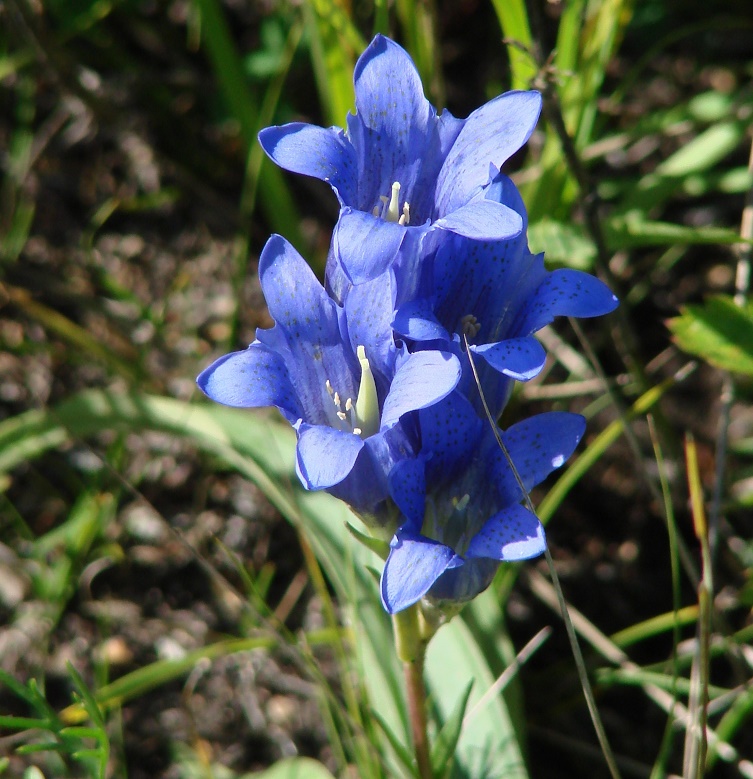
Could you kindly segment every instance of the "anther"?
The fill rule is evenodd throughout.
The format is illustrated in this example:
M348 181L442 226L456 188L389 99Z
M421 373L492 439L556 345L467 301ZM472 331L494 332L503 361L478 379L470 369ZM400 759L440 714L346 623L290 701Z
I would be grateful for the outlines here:
M475 316L471 314L467 314L460 319L460 334L466 336L469 340L475 338L481 328L481 325L478 321Z

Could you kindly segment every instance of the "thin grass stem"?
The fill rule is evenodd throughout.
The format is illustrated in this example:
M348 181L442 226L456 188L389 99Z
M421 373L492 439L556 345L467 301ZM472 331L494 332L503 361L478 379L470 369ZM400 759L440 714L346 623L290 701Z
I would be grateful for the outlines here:
M620 774L597 708L580 647L573 626L548 547L544 551L560 606L560 610L563 618L589 712L608 768L613 779L620 779ZM537 515L530 496L502 438L495 420L492 415L483 392L475 363L472 355L466 333L462 335L464 345L486 417L492 428L495 438L509 465L528 509L532 514Z
M715 479L709 514L709 528L712 563L715 558L718 545L719 529L728 444L730 413L735 398L734 381L731 373L727 370L724 374L721 396L721 407L716 442ZM747 193L741 220L740 236L743 241L737 246L738 258L735 279L735 289L734 302L739 307L745 306L750 286L751 260L753 253L753 194L753 185ZM753 143L752 141L748 164L748 171L753 176Z

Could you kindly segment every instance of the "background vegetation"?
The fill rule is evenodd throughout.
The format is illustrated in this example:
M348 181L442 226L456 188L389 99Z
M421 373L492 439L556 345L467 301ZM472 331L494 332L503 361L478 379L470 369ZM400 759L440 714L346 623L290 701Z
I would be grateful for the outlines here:
M327 186L284 174L265 161L255 139L258 128L295 119L341 125L353 103L352 66L375 30L393 35L413 54L431 101L461 117L503 90L533 85L545 92L546 110L537 133L510 165L531 213L530 243L553 264L589 269L606 279L623 301L618 313L576 328L565 321L541 334L553 356L543 376L517 392L503 422L550 408L577 410L589 417L588 440L555 482L535 496L582 645L604 725L623 776L753 776L753 542L753 417L749 405L753 367L753 311L747 299L753 212L749 155L753 109L753 11L748 0L537 0L245 2L241 0L5 0L0 9L0 774L12 777L243 777L410 776L407 717L387 619L375 593L376 559L347 535L348 511L327 496L303 492L292 471L292 435L273 414L236 412L204 403L193 379L215 356L252 341L256 326L270 326L255 275L258 252L271 231L283 233L321 271L337 211ZM503 569L492 587L435 637L427 665L438 777L601 777L608 771L592 730L547 569L537 561Z

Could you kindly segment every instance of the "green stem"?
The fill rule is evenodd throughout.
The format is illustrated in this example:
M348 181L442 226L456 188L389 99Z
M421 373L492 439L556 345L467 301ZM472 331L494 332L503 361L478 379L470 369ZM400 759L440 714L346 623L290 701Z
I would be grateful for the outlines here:
M426 689L423 676L425 655L427 643L421 632L419 620L419 606L415 605L393 616L393 623L397 655L403 663L410 723L418 771L419 779L433 779L427 730Z

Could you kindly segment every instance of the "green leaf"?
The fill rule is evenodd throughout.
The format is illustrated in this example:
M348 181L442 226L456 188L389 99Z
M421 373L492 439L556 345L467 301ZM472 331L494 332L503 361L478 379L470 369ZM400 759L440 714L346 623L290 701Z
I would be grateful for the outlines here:
M402 765L410 775L416 774L415 760L411 752L406 745L404 745L377 711L372 711L371 714L377 723L395 752Z
M547 264L555 264L582 270L592 270L596 254L596 248L592 240L588 238L582 226L544 218L530 225L528 233L531 252L545 252Z
M440 629L429 644L426 659L426 679L431 699L437 707L442 723L448 723L456 712L458 702L466 692L471 682L475 682L469 701L471 709L495 680L493 675L478 645L463 620L456 618ZM463 729L455 753L456 766L451 776L503 776L507 779L524 779L528 776L509 713L502 697L498 695L490 699L482 710L472 713L468 726Z
M304 757L302 758L289 758L280 761L268 769L251 775L257 779L334 779L333 775L327 770L325 766L314 759Z
M747 128L747 122L728 122L715 124L686 144L657 167L655 172L660 176L679 177L692 173L701 172L709 169L716 165L739 145L744 138Z
M446 722L436 739L432 749L431 757L432 769L435 776L440 777L446 776L452 764L453 758L461 732L463 721L474 682L472 679L468 685L466 690L461 696L454 712Z
M753 304L749 303L742 307L737 306L729 296L715 296L710 298L702 305L684 307L681 316L670 320L668 324L679 347L688 353L701 357L714 366L727 370L753 376Z
M386 560L390 551L389 543L380 539L368 535L360 531L349 523L346 523L346 527L350 535L377 555L383 560Z
M606 227L607 240L609 247L613 249L682 244L732 244L741 242L739 235L733 229L713 227L688 227L666 222L644 220L640 215L633 213L626 217L616 217L608 221Z

